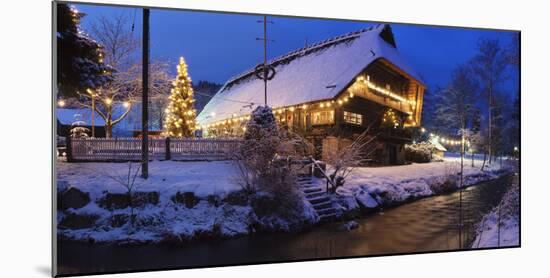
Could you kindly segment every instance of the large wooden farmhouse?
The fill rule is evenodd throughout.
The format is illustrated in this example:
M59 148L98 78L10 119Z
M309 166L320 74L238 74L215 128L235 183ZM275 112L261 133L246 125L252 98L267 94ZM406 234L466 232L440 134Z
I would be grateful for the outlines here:
M317 154L320 158L332 150L348 143L370 126L369 133L376 137L377 149L371 157L374 162L382 164L400 164L404 162L404 150L403 145L411 141L411 127L420 126L424 90L425 86L418 75L404 60L398 53L396 41L389 25L379 25L317 43L289 53L268 62L276 71L274 78L268 82L268 105L273 108L279 123L297 131L310 140L319 150ZM229 80L211 100L197 118L205 136L219 137L224 136L230 137L241 136L245 129L246 121L254 108L264 103L264 82L256 77L255 71L252 69Z

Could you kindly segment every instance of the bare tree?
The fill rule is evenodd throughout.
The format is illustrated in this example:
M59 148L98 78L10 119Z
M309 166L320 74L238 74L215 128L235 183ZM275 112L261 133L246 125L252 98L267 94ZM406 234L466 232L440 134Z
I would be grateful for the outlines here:
M140 42L133 33L128 17L124 14L118 14L114 16L101 16L91 25L91 34L104 48L104 62L114 68L112 81L95 90L90 90L80 94L79 104L94 110L105 122L106 137L113 137L113 127L122 121L131 111L133 106L141 93L141 65L135 54L139 48ZM160 122L164 116L165 99L169 92L170 82L167 63L155 60L150 66L150 77L149 88L153 104L153 110L158 111Z
M112 137L113 127L124 119L130 111L134 97L140 90L139 86L135 83L136 76L139 76L136 71L137 66L132 65L132 56L139 46L139 41L135 38L130 26L128 18L123 14L118 14L114 16L101 16L92 24L91 29L92 36L104 47L104 57L101 57L103 62L111 66L114 70L111 81L94 90L89 89L85 92L79 92L79 105L90 108L102 118L105 123L106 137Z
M128 162L128 170L126 174L121 176L110 173L106 171L102 171L105 175L120 185L125 189L128 200L128 205L130 209L130 222L132 227L134 227L135 219L136 218L135 213L135 206L134 202L135 196L135 190L140 184L136 183L137 177L140 171L141 166L139 163L136 170L132 171L133 166L132 162Z
M104 62L116 69L118 71L127 69L129 67L134 63L133 59L133 55L140 45L140 40L134 36L128 17L125 14L121 13L113 16L100 15L98 19L91 24L91 34L104 48L105 55Z
M149 65L149 81L150 119L151 119L150 123L156 122L159 128L162 129L163 125L163 121L166 115L166 109L169 103L169 97L171 93L173 76L172 78L169 74L169 66L168 62L156 60ZM134 80L135 84L141 84L142 80L141 74L138 74ZM141 72L141 68L138 64L136 71Z
M447 88L441 94L442 99L437 109L439 115L446 118L450 128L456 129L461 137L460 154L461 154L460 169L459 198L459 245L462 249L462 230L463 224L462 195L462 190L464 183L464 159L466 139L471 133L468 127L468 124L474 116L476 95L478 86L469 67L465 65L461 65L454 70L451 82Z
M79 93L80 98L78 103L82 106L90 108L95 112L105 121L106 138L112 137L113 131L113 127L125 118L131 110L133 99L137 91L127 84L131 80L129 76L123 78L120 72L113 81L99 89L95 90L88 89L86 93Z
M342 147L333 152L328 152L326 160L327 164L331 166L331 173L329 176L333 186L333 190L344 184L345 180L354 169L364 164L365 162L377 148L375 141L378 136L378 134L373 135L369 134L370 126L353 141L348 145Z
M97 90L89 90L85 93L80 93L79 105L93 109L105 122L106 135L108 138L112 136L113 127L120 122L129 114L133 107L137 102L142 89L141 84L141 65L135 64L123 72L118 72L113 81L103 86ZM167 63L159 61L154 61L150 66L149 91L151 95L150 100L153 104L152 109L159 118L158 120L161 125L164 112L170 91L171 78L167 72Z
M497 86L505 80L505 71L509 61L508 56L503 48L502 50L499 40L481 39L478 45L478 54L472 59L472 67L481 82L482 89L488 100L488 141L489 149L488 147L489 164L492 161L494 154L492 130L493 126L493 116L494 101L493 96Z

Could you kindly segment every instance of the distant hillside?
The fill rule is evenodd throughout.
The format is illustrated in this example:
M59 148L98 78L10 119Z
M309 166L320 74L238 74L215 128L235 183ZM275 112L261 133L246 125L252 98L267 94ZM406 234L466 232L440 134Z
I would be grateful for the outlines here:
M201 112L205 106L221 87L223 85L221 84L201 80L197 83L193 85L193 87L195 94L195 109L197 110L197 114Z

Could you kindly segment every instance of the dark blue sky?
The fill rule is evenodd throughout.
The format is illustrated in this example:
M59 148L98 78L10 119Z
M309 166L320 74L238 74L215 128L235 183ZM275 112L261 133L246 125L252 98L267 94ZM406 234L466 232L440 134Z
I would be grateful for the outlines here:
M179 56L184 56L188 64L191 77L194 81L205 80L223 83L229 78L260 63L263 59L263 50L262 43L254 38L262 36L263 25L257 22L261 16L173 10L161 10L151 9L151 57L170 61L174 69ZM396 24L392 25L399 51L416 69L430 87L445 86L455 66L465 62L475 55L478 39L483 38L498 38L505 47L509 44L513 33L501 31ZM268 36L275 41L269 45L269 57L274 57L304 46L307 40L310 44L335 36L370 26L377 23L332 20L274 17L269 18L276 23L268 26ZM131 22L135 19L135 35L141 38L141 9L133 8L84 5L78 4L77 9L87 14L82 23L84 29L101 14L112 15L119 13L125 13Z

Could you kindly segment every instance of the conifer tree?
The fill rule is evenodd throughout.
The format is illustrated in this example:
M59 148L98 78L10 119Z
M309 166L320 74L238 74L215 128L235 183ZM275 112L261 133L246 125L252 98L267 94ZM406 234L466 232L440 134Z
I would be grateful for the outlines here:
M194 96L191 79L188 74L187 66L183 57L181 57L179 64L177 67L178 74L175 81L172 84L173 87L169 98L170 102L166 110L166 118L164 128L166 135L172 137L192 137L196 127L196 111L194 108Z
M80 28L80 20L86 15L80 12L74 7L64 3L57 3L57 23L56 28L57 36L57 83L59 90L59 94L65 97L76 97L78 91L84 92L88 89L94 89L112 80L110 73L114 70L111 67L103 63L103 47L98 43L86 35Z

